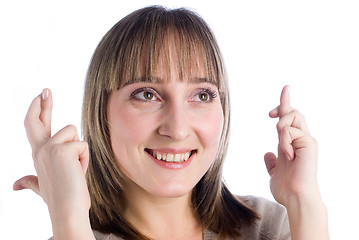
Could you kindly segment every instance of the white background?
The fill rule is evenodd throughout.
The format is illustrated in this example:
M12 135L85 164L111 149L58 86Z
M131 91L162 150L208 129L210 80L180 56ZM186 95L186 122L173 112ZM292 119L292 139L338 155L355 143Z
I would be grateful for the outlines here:
M0 134L1 165L0 170L0 235L6 239L46 239L51 236L51 225L46 206L42 199L30 191L12 192L12 182L25 175L35 173L23 125L23 120L31 100L46 87L51 88L54 96L53 133L68 124L75 124L80 130L80 118L84 78L91 55L102 36L120 19L134 10L152 4L163 4L170 7L184 6L192 8L202 15L214 30L223 53L228 70L232 105L231 142L224 172L225 178L233 193L257 195L272 199L269 189L269 181L262 156L268 151L275 151L277 143L276 120L268 118L268 111L278 105L281 88L286 84L291 84L292 105L305 114L312 134L319 141L319 181L323 198L328 208L331 239L354 239L357 235L359 208L358 146L359 122L359 7L358 1L320 1L316 0L308 1L212 1L118 1L0 1Z

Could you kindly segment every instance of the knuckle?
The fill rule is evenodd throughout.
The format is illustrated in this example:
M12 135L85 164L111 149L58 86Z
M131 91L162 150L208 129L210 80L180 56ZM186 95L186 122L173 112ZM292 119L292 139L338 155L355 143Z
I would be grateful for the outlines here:
M292 111L292 115L296 118L298 118L298 117L302 119L303 120L305 120L305 117L299 110L295 109Z
M63 144L54 144L51 148L49 152L51 155L52 156L57 156L63 154L64 150Z
M278 131L283 130L281 129L285 126L284 121L285 120L281 119L277 122L276 127Z
M71 125L68 125L64 128L72 132L77 132L77 129L75 125L69 124Z
M34 161L37 161L38 157L38 150L35 150L35 148L32 152L32 157Z
M72 125L68 125L62 130L66 132L66 135L71 136L75 138L78 138L78 132L76 126L71 124Z
M89 145L87 141L81 141L84 145L84 147L88 149L89 147Z
M42 159L42 155L43 157L46 152L46 148L47 148L46 144L44 145L39 148L33 149L32 153L32 157L34 161L35 162L41 161L39 160Z
M43 161L43 159L47 159L49 157L47 156L52 156L54 150L57 146L49 142L46 142L40 147L33 149L32 154L33 160L36 162Z
M28 129L30 124L31 124L31 122L28 115L26 115L24 119L24 122L23 123L25 128Z
M28 122L27 115L24 119L23 123L25 127L26 129L28 125Z
M299 114L299 111L297 109L293 109L290 113L293 115L295 115Z
M24 185L25 185L27 189L32 189L32 182L28 179L26 179L24 183Z
M318 143L317 139L311 136L310 137L310 138L312 142L314 145L318 145Z
M296 114L297 114L297 110L295 109L291 110L288 114L291 118L295 118Z
M284 133L288 133L290 130L290 126L285 125L285 126L282 127L282 132Z

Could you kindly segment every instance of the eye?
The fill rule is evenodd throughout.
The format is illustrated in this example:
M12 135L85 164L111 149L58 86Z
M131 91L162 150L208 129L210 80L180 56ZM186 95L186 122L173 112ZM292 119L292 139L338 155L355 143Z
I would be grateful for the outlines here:
M141 101L159 101L159 97L155 96L157 95L156 91L150 88L141 88L136 90L132 93L131 94L130 99Z
M204 103L208 102L212 102L214 98L218 97L217 96L217 93L214 91L210 89L199 89L195 94L191 101L196 102L204 102Z
M197 95L199 96L198 97L200 101L207 101L210 97L208 93L201 93Z
M154 96L154 94L150 92L146 91L146 92L139 93L144 96L143 97L147 100L153 100Z

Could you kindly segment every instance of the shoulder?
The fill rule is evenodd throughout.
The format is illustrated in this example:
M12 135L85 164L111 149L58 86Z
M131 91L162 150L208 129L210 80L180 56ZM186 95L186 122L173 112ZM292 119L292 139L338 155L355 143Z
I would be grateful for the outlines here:
M123 240L123 239L119 237L114 235L115 234L108 234L104 233L94 230L93 232L96 239L97 240Z
M244 231L247 234L258 234L259 239L278 240L285 240L290 239L290 232L288 218L286 210L284 206L261 197L247 196L238 196L242 202L250 207L259 214L261 218L255 222L252 227L249 228Z
M240 229L241 237L234 239L239 240L245 240L249 239L262 240L289 240L291 239L288 219L286 209L285 207L275 202L266 199L261 197L247 196L237 196L241 202L255 211L260 215L260 219L257 219L254 223L249 226ZM206 240L212 240L217 239L217 234L210 230L206 230L204 235Z
M269 200L262 197L250 196L237 196L242 202L250 207L254 210L261 214L262 217L266 217L271 216L271 217L276 216L286 216L286 209L284 206L277 203Z
M93 229L93 233L94 235L96 240L123 240L122 238L118 237L113 234L108 234L104 233L94 230ZM49 240L54 240L52 236Z

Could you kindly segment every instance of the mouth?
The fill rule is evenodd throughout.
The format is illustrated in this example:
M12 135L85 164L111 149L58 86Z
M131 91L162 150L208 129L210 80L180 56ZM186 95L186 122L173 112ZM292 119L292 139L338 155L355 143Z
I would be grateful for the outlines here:
M186 162L193 154L197 152L197 150L193 150L182 152L171 153L163 151L164 152L162 152L158 150L150 149L146 148L145 151L152 156L158 160L165 162L177 163Z

